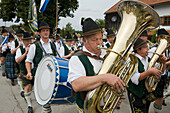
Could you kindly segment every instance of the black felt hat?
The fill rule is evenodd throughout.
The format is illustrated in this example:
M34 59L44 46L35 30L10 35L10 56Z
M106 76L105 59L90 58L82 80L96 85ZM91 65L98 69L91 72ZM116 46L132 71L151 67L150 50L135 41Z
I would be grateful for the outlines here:
M48 26L47 22L43 21L41 21L39 25L38 31L40 31L42 29L50 29L49 24Z
M66 41L73 41L73 39L70 33L68 32L66 37Z
M27 32L24 32L24 36L23 36L22 40L28 40L32 39L31 34Z
M133 46L134 50L136 50L140 48L146 44L147 44L147 42L140 38L138 38L134 44L134 48Z
M59 36L59 35L56 34L55 39L61 39Z
M107 32L107 38L112 37L110 36L115 36L115 34L112 30L108 29Z
M16 35L19 36L23 36L24 32L21 28L20 30L20 26L16 32Z
M157 36L164 35L169 35L169 34L163 27L162 29L158 29Z
M88 36L94 34L98 32L101 32L101 30L99 26L90 18L85 19L83 18L82 17L81 22L83 32L82 36Z
M14 39L14 37L10 32L9 35L9 39Z
M147 31L146 30L142 32L141 36L148 36Z
M2 35L4 33L8 33L8 32L4 27L2 30Z

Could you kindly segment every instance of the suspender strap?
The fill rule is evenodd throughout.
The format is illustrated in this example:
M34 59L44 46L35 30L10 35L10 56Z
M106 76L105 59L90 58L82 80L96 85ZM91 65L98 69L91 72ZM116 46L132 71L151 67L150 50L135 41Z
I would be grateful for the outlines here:
M54 45L54 43L50 42L53 47L55 50L57 55L61 58L61 57L56 48Z
M47 55L46 51L44 49L42 46L42 45L39 41L38 43L41 49L45 54L46 55Z
M79 51L76 53L81 54L82 54L90 57L98 60L102 60L103 62L104 59L100 57L92 55L90 53L83 51Z

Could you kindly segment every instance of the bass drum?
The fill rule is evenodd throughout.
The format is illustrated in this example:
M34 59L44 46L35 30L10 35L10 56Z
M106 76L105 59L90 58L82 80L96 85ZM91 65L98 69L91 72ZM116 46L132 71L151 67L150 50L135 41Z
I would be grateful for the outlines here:
M47 104L63 104L74 103L75 100L71 90L72 90L71 84L68 82L67 81L69 69L68 68L68 60L55 57L54 56L46 55L40 62L38 65L35 76L34 87L34 91L35 97L39 105L43 106Z

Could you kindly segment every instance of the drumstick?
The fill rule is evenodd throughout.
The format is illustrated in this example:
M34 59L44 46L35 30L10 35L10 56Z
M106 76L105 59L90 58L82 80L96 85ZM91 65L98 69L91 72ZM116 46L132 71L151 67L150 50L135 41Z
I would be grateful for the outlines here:
M24 78L29 79L30 77L31 76L23 75Z

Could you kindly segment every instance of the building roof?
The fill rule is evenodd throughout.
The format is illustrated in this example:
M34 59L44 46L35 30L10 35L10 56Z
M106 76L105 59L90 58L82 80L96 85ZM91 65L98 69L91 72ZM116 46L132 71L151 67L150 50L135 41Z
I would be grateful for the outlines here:
M143 2L149 5L154 5L167 2L170 2L170 0L137 0ZM117 11L117 7L119 3L123 1L124 0L120 0L118 3L113 6L108 10L105 12L105 14L115 12Z

